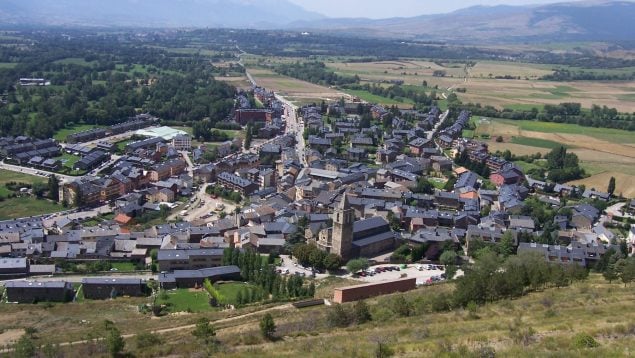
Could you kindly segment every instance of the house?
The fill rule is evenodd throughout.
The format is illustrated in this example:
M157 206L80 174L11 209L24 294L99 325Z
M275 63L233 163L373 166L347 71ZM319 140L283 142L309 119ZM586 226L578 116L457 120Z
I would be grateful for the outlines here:
M570 223L572 227L580 229L591 229L593 225L599 218L600 214L599 210L592 206L588 204L580 204L572 207L572 217Z
M451 171L452 169L453 162L449 159L447 157L441 156L431 156L430 158L432 162L432 169L437 172L442 172Z
M173 249L162 249L158 251L157 259L160 271L186 270L207 268L212 267L221 266L223 251L222 249L185 249L181 250Z
M28 262L26 258L0 258L0 279L7 279L23 277L27 275L29 271L29 266Z
M520 254L526 252L536 252L544 256L546 261L555 263L566 264L570 263L579 265L585 267L587 266L586 256L584 251L585 250L556 245L551 245L532 243L527 243L523 242L519 244L517 252Z
M86 299L110 299L119 296L130 296L139 297L146 296L147 292L147 288L145 280L133 278L103 277L91 277L82 279L82 290Z
M434 148L434 142L430 139L417 137L408 143L411 154L417 156L421 156L423 152L424 148Z
M231 190L239 192L242 195L249 195L258 190L258 185L251 181L240 177L231 173L223 172L219 174L218 173L217 178L218 182L223 186Z
M191 137L187 134L177 134L177 135L173 137L171 141L171 145L176 149L180 151L188 151L190 150L192 146L191 141Z
M171 273L165 272L160 273L158 278L159 280L160 287L164 289L187 288L202 287L203 283L206 279L213 283L219 281L230 281L241 280L240 269L236 266L220 266L218 267L214 267L195 270L175 270Z
M608 202L610 198L610 194L609 193L601 192L593 190L588 190L588 189L583 192L582 197L589 199L595 199L600 200L606 202Z
M497 186L507 185L512 184L517 184L523 181L524 176L521 171L520 174L518 170L508 170L504 170L494 173L490 175L490 180Z
M21 280L23 281L9 281L4 284L7 300L7 302L27 303L48 302L67 302L73 299L74 291L71 282L61 281L42 282Z

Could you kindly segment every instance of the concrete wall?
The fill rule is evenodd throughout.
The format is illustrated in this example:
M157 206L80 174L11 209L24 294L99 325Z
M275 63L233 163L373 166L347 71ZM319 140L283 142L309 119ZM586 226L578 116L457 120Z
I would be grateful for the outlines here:
M416 278L405 278L396 280L376 283L372 283L346 287L340 288L336 288L334 292L334 302L339 303L351 302L371 297L398 292L405 292L416 288Z

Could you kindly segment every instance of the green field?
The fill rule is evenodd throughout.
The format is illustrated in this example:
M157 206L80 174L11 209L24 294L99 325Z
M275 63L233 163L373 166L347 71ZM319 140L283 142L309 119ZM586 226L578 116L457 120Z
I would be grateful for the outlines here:
M117 65L116 66L116 70L127 73L131 74L135 72L138 72L142 74L146 74L148 73L147 68L142 65L138 64L134 64L130 70L129 71L125 71L125 65L119 64Z
M72 154L64 153L60 156L55 158L61 161L63 166L68 168L72 170L74 165L81 159L80 157Z
M218 310L209 304L209 294L203 289L175 289L177 290L166 291L168 298L166 301L159 296L159 302L165 304L169 304L169 308L171 312L184 312L188 311L195 312L204 312ZM240 290L244 288L252 288L255 286L249 284L234 282L236 283L226 283L217 285L217 289L224 299L224 303L231 304L235 304L237 295Z
M562 146L566 147L570 147L568 145L548 140L536 138L522 137L512 137L511 143L542 148L553 149Z
M531 98L548 99L562 99L570 97L570 92L578 92L579 90L575 88L568 86L563 86L561 85L554 88L542 89L543 93L534 93L530 95Z
M17 198L10 198L0 202L0 220L5 220L15 218L25 217L46 214L56 212L63 210L61 206L47 200L41 199L37 199L33 197L19 197Z
M191 291L188 289L178 289L166 292L169 299L165 300L159 294L159 303L164 304L168 304L170 312L185 312L189 311L194 312L204 312L213 310L209 303L209 297L206 291L202 289Z
M0 62L0 69L12 69L16 67L18 63L4 62Z
M8 170L0 169L0 196L4 197L8 196L11 192L6 188L5 184L10 182L27 183L27 184L44 183L47 181L40 177L26 174L13 172ZM2 204L0 202L0 207Z
M586 127L574 124L547 122L524 120L492 119L492 121L517 126L522 130L549 133L561 133L586 135L615 143L635 143L635 133L629 131L617 129Z
M357 90L343 89L342 91L354 96L356 96L363 100L368 102L373 103L388 105L413 104L413 101L407 98L397 98L393 99L381 96L375 95L367 91L363 90Z
M58 64L69 64L83 66L90 66L95 63L97 63L94 61L88 62L83 58L66 58L64 59L58 60L53 63Z
M58 130L54 135L53 138L59 142L65 142L67 136L76 133L84 131L98 127L100 126L98 126L87 124L75 124L75 125Z
M117 270L118 271L130 272L136 270L136 266L133 262L125 261L123 262L112 262L112 268Z

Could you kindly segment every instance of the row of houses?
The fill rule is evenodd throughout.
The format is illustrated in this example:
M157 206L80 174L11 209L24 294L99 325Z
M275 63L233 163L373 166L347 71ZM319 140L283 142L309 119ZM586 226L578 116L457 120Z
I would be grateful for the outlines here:
M159 119L148 114L141 114L130 118L124 122L120 123L104 128L93 128L68 135L65 140L66 143L71 144L82 143L101 139L110 136L124 133L129 131L141 129L150 126L159 120Z

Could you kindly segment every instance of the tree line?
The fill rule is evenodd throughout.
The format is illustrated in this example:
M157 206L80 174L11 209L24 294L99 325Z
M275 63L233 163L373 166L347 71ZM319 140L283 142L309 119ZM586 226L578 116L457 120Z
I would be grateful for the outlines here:
M315 286L312 282L306 286L303 276L293 275L288 278L277 273L274 266L274 256L269 255L266 260L259 254L253 250L241 250L234 248L224 248L222 261L223 265L237 265L240 269L242 278L246 281L250 282L258 286L275 301L308 297L312 297L315 291Z
M295 78L320 85L333 86L339 86L359 82L359 78L357 75L353 76L345 76L339 75L332 71L327 69L323 62L315 62L300 62L280 64L274 67L275 71L283 75Z
M453 112L457 112L464 109L470 111L473 115L494 118L502 118L516 120L535 120L545 122L565 123L574 124L587 127L623 129L624 130L635 131L635 114L618 113L617 109L604 106L593 105L590 111L582 111L580 103L563 103L556 105L547 105L541 110L535 107L529 110L519 110L507 108L499 109L489 105L482 105L479 103L463 103L451 94L448 99L448 103L449 109ZM450 101L451 96L454 100Z

